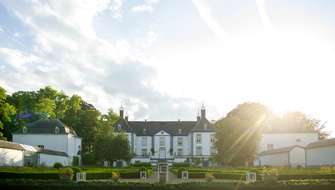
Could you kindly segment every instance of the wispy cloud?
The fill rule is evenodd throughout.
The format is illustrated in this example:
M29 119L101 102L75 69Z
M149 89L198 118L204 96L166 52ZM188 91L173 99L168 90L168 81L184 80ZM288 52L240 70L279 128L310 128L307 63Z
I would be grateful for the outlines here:
M265 2L265 0L256 0L257 7L259 12L259 15L262 21L264 28L267 32L271 32L273 29L270 19L266 11Z
M145 0L143 4L136 5L131 8L131 11L134 12L138 13L145 12L151 13L155 10L154 6L159 3L159 0Z
M200 16L203 20L213 32L214 34L222 40L226 39L227 38L227 34L225 31L223 26L217 19L213 14L210 6L206 0L192 0L193 2L193 3L197 9Z

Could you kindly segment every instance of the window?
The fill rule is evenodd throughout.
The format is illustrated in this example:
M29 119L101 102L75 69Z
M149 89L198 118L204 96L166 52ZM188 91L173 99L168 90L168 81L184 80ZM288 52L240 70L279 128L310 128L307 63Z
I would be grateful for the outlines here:
M146 148L142 148L141 153L142 151L142 156L147 156L147 149Z
M267 144L267 150L271 150L275 147L274 146L273 144Z
M142 147L146 147L147 145L147 137L142 137L141 139L141 143Z
M55 134L59 134L60 130L59 126L58 128L57 126L55 129Z
M182 129L178 129L178 134L182 134Z
M196 155L202 155L202 147L201 146L197 146L196 149Z
M165 147L165 138L163 137L159 137L159 143L160 147Z
M196 142L197 144L201 144L201 134L196 134Z
M44 149L44 145L38 145L39 148Z
M23 127L22 130L23 133L27 133L27 127Z
M210 137L210 139L211 143L215 143L215 135L213 133Z
M146 134L146 128L143 129L143 134Z
M177 154L178 156L182 156L183 154L183 149L182 148L178 148L177 150Z
M206 122L204 125L204 130L207 130L208 126L208 124Z
M177 140L177 146L183 146L183 138L182 137L178 137Z
M216 154L216 150L215 147L211 146L213 147L210 147L210 151L211 155L215 155Z

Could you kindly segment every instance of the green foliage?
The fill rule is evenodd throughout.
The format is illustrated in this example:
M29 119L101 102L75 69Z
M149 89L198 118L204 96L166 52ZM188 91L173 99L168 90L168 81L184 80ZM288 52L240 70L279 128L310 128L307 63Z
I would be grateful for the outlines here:
M185 168L190 167L190 164L188 163L173 163L172 168L177 168L181 167Z
M206 182L212 182L215 178L212 173L206 173L205 176Z
M114 183L115 183L119 182L120 176L120 174L118 172L114 171L113 170L111 178Z
M217 121L215 124L216 128L216 138L217 140L215 144L218 151L217 160L226 165L236 165L234 166L242 165L253 160L257 152L258 145L261 137L261 132L262 132L264 123L269 115L268 108L261 104L255 103L245 103L238 106L226 115L227 117Z
M14 122L13 118L16 112L16 111L15 107L10 104L7 99L6 91L1 87L0 88L0 139L5 140L10 137L10 127L12 127L14 126Z
M55 164L54 162L53 168L59 169L63 167L63 165L61 163L57 162Z
M61 180L72 180L74 175L74 173L72 169L73 168L67 167L65 168L63 168L59 170L59 176Z
M111 134L105 134L107 135L103 135L99 136L97 142L95 151L95 155L98 160L101 161L108 160L106 161L112 162L118 160L129 160L131 157L130 151L130 147L127 139L125 135L123 134L116 134L118 135Z

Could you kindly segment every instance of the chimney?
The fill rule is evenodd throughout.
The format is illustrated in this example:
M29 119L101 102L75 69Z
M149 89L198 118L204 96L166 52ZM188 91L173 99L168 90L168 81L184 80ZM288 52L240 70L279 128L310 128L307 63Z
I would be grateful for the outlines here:
M206 110L204 104L203 104L201 108L201 118L206 118Z
M200 121L200 117L199 110L197 112L197 121Z
M124 110L122 106L121 105L119 114L120 118L122 118L123 120L124 116Z

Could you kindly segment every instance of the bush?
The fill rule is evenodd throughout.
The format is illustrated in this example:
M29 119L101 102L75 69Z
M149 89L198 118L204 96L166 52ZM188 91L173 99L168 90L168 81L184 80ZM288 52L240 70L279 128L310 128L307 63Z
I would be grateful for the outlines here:
M187 171L187 169L185 168L178 168L177 173L178 178L181 178L182 174L183 171Z
M71 169L72 169L74 174L79 173L81 172L81 168L77 167L71 167Z
M59 179L59 174L57 173L23 173L5 172L1 172L0 175L0 179L41 179L46 180L55 179Z
M62 163L57 162L53 164L53 168L59 169L63 167Z
M137 162L136 162L130 166L136 167L140 167L151 168L151 166L152 168L151 163Z
M66 167L66 168L61 169L59 175L60 179L63 180L72 180L73 178L73 171L70 167Z
M117 183L118 182L120 178L120 174L117 172L113 171L112 174L111 178L114 183Z
M172 167L177 168L181 167L185 168L186 167L190 167L190 164L188 163L173 163Z
M207 182L211 182L215 179L214 178L213 174L209 173L206 173L205 176Z
M189 172L189 178L205 178L205 173L201 172Z
M217 179L222 179L237 180L245 180L245 176L244 174L236 173L221 173L217 172L219 173L213 173L213 176Z

